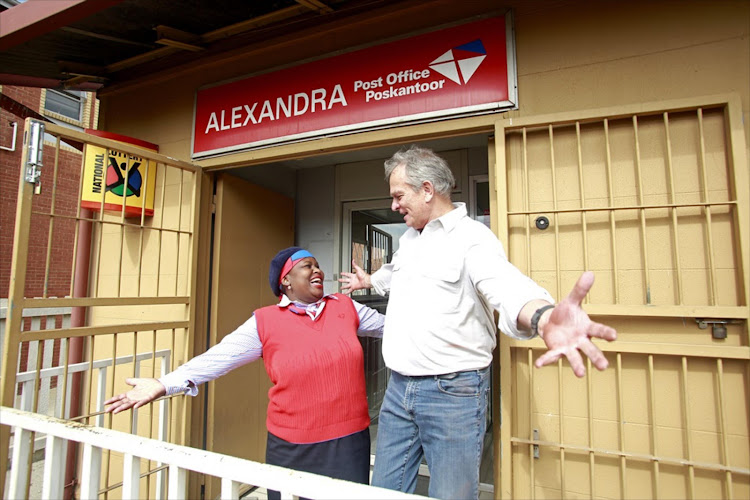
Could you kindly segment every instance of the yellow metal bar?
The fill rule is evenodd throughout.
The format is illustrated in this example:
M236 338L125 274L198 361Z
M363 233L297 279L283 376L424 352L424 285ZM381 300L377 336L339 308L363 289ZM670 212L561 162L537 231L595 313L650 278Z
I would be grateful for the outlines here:
M61 356L63 360L64 358L62 381L62 397L61 399L62 403L59 418L66 419L70 416L66 413L67 401L67 397L69 369L69 351L70 341L67 337L60 340L64 345L64 349L61 349ZM58 386L60 385L58 381Z
M624 453L625 447L625 433L623 385L622 362L622 355L619 351L616 355L616 377L618 404L619 446L620 451ZM620 457L620 484L621 498L628 498L627 490L626 467L626 456L621 454Z
M726 402L724 386L723 363L723 359L717 359L716 362L717 371L718 399L719 424L720 428L719 430L722 446L721 455L722 453L722 462L727 468L725 471L725 480L724 484L725 492L725 498L732 500L733 494L732 473L730 469L731 465L726 420Z
M586 304L584 308L590 315L607 316L664 317L677 317L689 319L700 318L729 319L747 319L748 306L725 306L675 305L660 306L637 305Z
M79 234L79 230L81 222L81 203L84 181L84 175L80 175L78 192L76 206L76 213L74 217L74 234L71 271L70 278L69 296L74 296L74 290L76 270L78 262L76 258L77 254ZM84 171L85 160L87 152L88 144L84 142L81 160L81 165L79 171L82 172Z
M41 299L37 298L28 298L21 300L22 307L29 309L39 308L62 307L89 307L112 306L166 305L187 304L191 302L189 296L165 296L161 297L149 296L143 296L139 297L98 297L88 298L84 297L78 298Z
M118 297L122 296L122 291L121 287L122 283L123 263L123 258L125 243L125 230L124 226L125 222L125 216L127 204L127 194L129 178L129 171L131 167L131 156L125 153L126 163L125 174L123 178L123 191L120 218L120 241L118 259L116 285L116 296Z
M74 337L94 337L100 335L137 331L160 330L164 330L174 328L185 328L189 325L189 321L174 321L170 322L151 322L124 324L105 325L94 327L75 327L66 329L42 330L23 333L23 340L37 340L51 338Z
M614 300L615 305L620 303L619 292L619 271L617 263L616 232L616 227L614 213L614 195L612 179L611 150L609 135L609 123L608 119L604 119L604 127L606 154L606 168L608 188L609 209L609 214L611 237L612 267Z
M687 456L689 462L693 461L693 449L692 428L690 414L691 409L690 400L690 392L688 386L688 362L686 356L682 356L681 361L682 395L683 406L682 410ZM688 487L689 497L691 500L695 498L695 467L692 465L688 465Z
M79 142L92 144L103 148L121 151L126 154L143 157L156 162L161 162L168 163L177 168L193 171L201 170L198 165L183 161L157 153L152 150L86 133L77 131L67 127L51 123L44 123L47 133L65 138L73 139Z
M115 220L106 221L107 225L119 227L122 226L126 228L138 228L146 230L158 231L161 230L166 233L191 234L189 231L182 231L175 229L165 228L161 229L147 225L136 224L128 222L123 222ZM98 222L98 219L78 218L72 215L56 214L34 210L31 214L49 217L55 216L58 219L67 219L86 222ZM734 202L718 202L711 205L727 205L734 204ZM696 204L693 206L701 206L705 204ZM679 205L682 206L689 206L687 205Z
M560 483L561 493L560 497L564 500L566 497L567 490L566 485L565 462L565 449L564 426L564 417L563 382L563 368L562 359L558 359L557 366L558 394L558 414L559 418L560 466Z
M580 122L577 121L575 125L576 127L576 139L577 151L578 171L580 200L580 206L582 207L586 206L582 152L581 137ZM587 231L587 221L586 212L582 210L581 215L582 241L584 264L584 270L589 270L589 257ZM589 303L590 299L588 295L584 299L583 303Z
M619 450L603 449L598 448L592 449L586 446L570 445L564 446L557 442L540 440L532 441L525 439L513 437L512 440L512 446L525 446L530 443L553 450L558 450L564 448L568 453L586 455L592 452L599 456L612 458L617 457L633 461L650 463L656 461L662 464L685 467L692 466L698 469L709 471L729 472L736 475L750 476L750 469L746 468L734 467L716 463L693 461L689 462L683 458L673 457L656 456L649 454L642 454L627 452ZM620 498L629 498L626 494Z
M639 212L642 252L644 279L645 290L644 288L645 304L651 304L651 295L650 272L648 253L648 243L645 214L645 210L641 209ZM637 184L638 200L639 206L644 204L643 184L640 154L640 143L638 131L638 120L636 114L632 118L634 137L636 177Z
M594 449L594 431L593 427L594 417L594 412L592 382L592 364L590 358L586 358L587 370L586 374L587 392L587 401L588 411L587 415L588 435L588 444L590 448ZM593 452L589 452L589 479L590 497L592 500L596 498L595 489L595 456Z
M522 153L523 163L524 185L524 210L528 212L530 208L530 188L528 166L528 155L527 132L525 128L522 131ZM531 256L530 232L531 222L531 217L530 213L527 213L526 218L525 230L526 244L526 273L530 276L532 271Z
M560 250L559 243L559 231L558 216L555 212L553 216L554 231L555 237L555 264L556 286L556 297L562 297L561 282ZM550 163L552 183L552 194L553 210L557 210L556 181L556 174L554 148L554 136L551 124L548 129L550 144Z
M750 360L750 347L744 346L699 345L691 344L679 344L619 341L615 344L607 343L595 343L602 352L608 352L681 356L685 355L694 357ZM527 348L543 350L547 349L543 341L539 339L535 339L524 341L509 338L507 343L512 348Z
M680 305L684 304L684 292L682 280L680 251L677 213L676 208L671 208L672 229L672 233L674 248L675 270L674 275L677 282L678 304ZM669 129L669 121L668 112L663 112L663 120L665 129L666 155L669 186L669 195L670 203L676 203L674 179L674 173L672 157L671 139Z
M654 364L653 355L648 355L648 373L647 371L649 390L649 403L650 423L651 433L650 433L652 453L653 457L658 457L658 425L656 419L656 403L654 373ZM653 498L658 500L660 492L659 484L660 484L659 460L653 460L652 463L654 479L653 482Z
M704 208L704 212L706 221L706 232L707 252L709 272L709 303L716 306L718 299L718 295L716 275L715 258L713 242L711 206L709 205ZM700 107L697 111L697 116L699 132L699 144L700 148L699 161L699 165L701 173L702 189L702 201L706 203L710 203L709 196L707 171L706 164L705 138L703 118L703 111Z
M166 204L165 198L168 169L167 165L165 165L163 179L161 189L161 196L160 219L158 226L159 231L158 246L156 253L156 294L159 295L161 278L161 254L163 237L164 223L164 215Z
M529 375L528 386L528 412L529 416L528 429L529 440L535 440L534 431L534 420L533 416L534 400L534 376L533 353L532 349L527 349L527 367ZM530 443L528 448L529 458L529 476L530 500L535 500L535 467L534 444Z
M111 361L112 373L110 377L109 391L106 392L110 397L114 395L116 368L116 364L117 340L118 334L114 333L112 341L112 348ZM106 448L104 451L106 455L104 474L104 484L105 490L110 483L111 461L112 451ZM113 429L113 414L107 411L106 415L107 423L105 427L109 429ZM103 499L108 500L108 491L105 491ZM125 180L124 187L126 190L127 186L127 180ZM123 196L123 207L125 204L125 196ZM135 359L136 354L134 351L133 355Z
M544 213L551 213L560 214L564 213L595 212L620 212L634 210L676 209L683 208L699 208L725 206L735 207L739 204L735 201L729 200L727 201L717 201L709 203L703 202L670 203L647 205L625 205L614 207L610 206L606 207L589 207L566 209L545 209ZM508 212L508 216L518 216L530 214L536 214L540 212L538 209L534 211L516 211Z
M93 390L93 364L94 358L96 337L92 336L88 336L87 340L89 347L88 374L88 392L86 406L84 412L88 414L91 410L91 401ZM87 419L87 423L89 423Z
M53 215L49 218L48 235L48 239L46 251L45 266L45 273L43 291L43 297L48 297L50 263L54 229L54 218L57 186L57 180L59 161L60 138L56 136L52 189L51 195L50 210Z
M178 203L177 227L179 230L182 226L182 210L184 186L184 171L180 171L180 175ZM178 291L179 275L179 264L180 258L181 238L179 232L177 236L176 247L175 270L175 275L174 294L176 295Z
M23 324L23 308L18 304L24 297L28 259L29 233L34 185L24 180L25 169L28 161L28 143L31 133L25 133L23 139L16 214L10 272L10 284L8 292L8 303L6 323L6 332L3 345L3 362L0 368L0 405L13 408L16 388L16 371L18 364L21 332ZM10 441L10 427L0 425L0 492L5 491L5 476L8 469L8 452ZM32 119L25 119L24 130L30 131Z

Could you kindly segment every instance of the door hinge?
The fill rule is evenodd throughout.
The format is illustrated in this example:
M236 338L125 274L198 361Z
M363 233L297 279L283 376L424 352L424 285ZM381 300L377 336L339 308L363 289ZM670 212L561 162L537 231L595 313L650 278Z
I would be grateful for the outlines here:
M216 213L216 204L217 198L215 194L212 196L211 207L211 213L214 214Z
M30 130L26 132L28 135L27 157L25 175L25 181L35 185L35 191L39 193L43 151L43 146L45 131L45 126L43 122L31 121Z
M534 444L533 447L533 458L538 459L540 458L539 444ZM533 440L536 442L540 441L539 440L539 430L537 429L533 429Z

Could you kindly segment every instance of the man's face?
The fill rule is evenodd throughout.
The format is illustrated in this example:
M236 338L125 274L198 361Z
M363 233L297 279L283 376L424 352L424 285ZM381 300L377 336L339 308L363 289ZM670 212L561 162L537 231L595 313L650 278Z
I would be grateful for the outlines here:
M421 231L429 221L429 206L427 202L428 197L424 187L415 192L410 184L407 183L404 166L400 165L393 170L389 180L392 202L391 209L398 212L404 216L404 222L410 227Z

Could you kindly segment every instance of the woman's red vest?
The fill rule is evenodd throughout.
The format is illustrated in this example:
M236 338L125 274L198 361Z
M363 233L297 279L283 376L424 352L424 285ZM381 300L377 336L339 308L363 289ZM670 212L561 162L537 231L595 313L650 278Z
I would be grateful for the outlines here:
M282 308L276 305L261 308L255 312L266 371L274 385L269 391L269 402L267 414L267 430L277 437L298 444L320 442L346 436L367 428L370 422L367 403L362 349L357 336L359 319L351 299L344 295L336 294L336 298L325 297L325 307L315 322L305 312L294 312L292 306Z

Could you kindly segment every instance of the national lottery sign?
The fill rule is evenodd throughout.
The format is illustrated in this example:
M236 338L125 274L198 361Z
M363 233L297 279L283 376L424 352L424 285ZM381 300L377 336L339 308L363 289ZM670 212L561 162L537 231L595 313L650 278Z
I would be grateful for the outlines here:
M432 120L450 116L484 113L513 107L517 105L515 67L510 20L502 15L355 51L332 57L199 90L196 97L193 133L193 157L197 158L261 146L398 124Z

